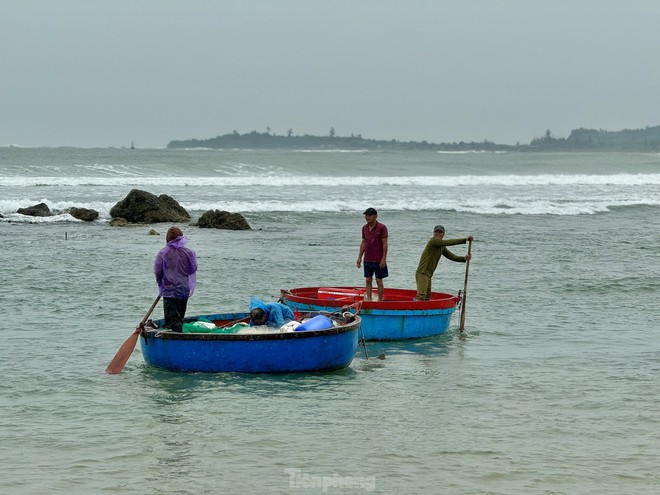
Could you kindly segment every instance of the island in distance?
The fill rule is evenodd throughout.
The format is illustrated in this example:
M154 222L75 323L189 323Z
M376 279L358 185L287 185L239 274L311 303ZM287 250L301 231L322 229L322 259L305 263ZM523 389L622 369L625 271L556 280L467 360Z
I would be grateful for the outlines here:
M528 144L519 143L515 145L497 144L491 141L471 142L433 143L427 142L365 139L361 135L337 136L333 127L327 136L295 135L290 129L286 135L278 135L270 132L260 133L256 131L241 134L236 131L224 135L206 139L173 140L168 143L167 148L251 149L333 149L356 150L405 151L418 150L443 151L539 151L559 151L563 152L582 151L660 152L660 126L648 127L641 129L611 131L580 128L573 130L567 138L554 137L549 129L543 136L534 139Z

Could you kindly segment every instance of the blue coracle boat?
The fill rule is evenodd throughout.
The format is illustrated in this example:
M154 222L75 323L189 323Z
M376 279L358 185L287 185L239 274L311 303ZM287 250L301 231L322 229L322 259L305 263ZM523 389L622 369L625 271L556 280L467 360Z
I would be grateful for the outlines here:
M217 331L189 332L177 333L161 328L165 320L155 320L142 331L140 338L141 351L145 362L149 365L175 371L202 372L281 373L332 371L348 367L352 361L358 344L358 332L361 322L361 317L347 313L322 315L332 322L329 328L295 331L280 331L276 329L267 332L253 333L247 328L242 329L240 333L222 333L225 327L233 327L236 322L249 320L248 313L230 313L203 315L187 318L185 322L210 322L217 327ZM320 313L302 314L302 319L310 319Z
M344 311L350 306L354 312L357 308L362 319L362 331L365 340L380 341L412 339L431 336L443 333L448 329L451 318L460 300L459 296L438 292L432 292L430 301L415 301L416 291L407 289L384 288L384 301L364 301L364 287L305 287L281 291L281 302L298 311Z

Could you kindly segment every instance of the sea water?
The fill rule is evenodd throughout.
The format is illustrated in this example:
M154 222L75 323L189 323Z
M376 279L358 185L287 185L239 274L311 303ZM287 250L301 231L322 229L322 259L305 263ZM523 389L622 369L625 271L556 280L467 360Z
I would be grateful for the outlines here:
M660 494L660 338L657 327L660 286L660 155L652 154L435 153L431 152L71 149L28 149L0 148L1 336L0 493L19 494L413 493L418 494ZM413 288L416 265L434 224L444 224L449 238L474 235L471 265L442 260L433 279L433 289L456 294L468 280L465 334L458 332L458 314L445 335L412 341L366 344L347 369L332 373L279 375L183 374L146 367L137 348L121 375L105 375L106 366L158 295L151 267L169 224L109 227L109 210L133 188L174 197L195 219L210 208L241 213L253 229L248 231L205 230L179 223L199 259L198 285L187 314L246 310L251 296L276 301L282 288L363 284L364 279L356 264L364 208L375 207L389 230L388 287ZM93 223L78 222L65 212L44 219L21 216L15 210L43 202L56 212L73 206L97 209L101 216ZM465 255L466 245L451 247L454 254Z

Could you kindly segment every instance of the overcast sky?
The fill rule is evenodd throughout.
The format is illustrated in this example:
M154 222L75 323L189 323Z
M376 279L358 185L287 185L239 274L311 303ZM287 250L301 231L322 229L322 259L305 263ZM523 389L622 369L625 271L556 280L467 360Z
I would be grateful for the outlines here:
M0 145L105 147L116 146L165 147L170 140L213 137L231 132L260 132L328 135L331 126L339 136L358 134L365 138L441 142L489 140L504 144L526 143L550 130L557 137L567 137L572 129L583 127L613 130L660 125L660 1L654 0L65 0L0 0Z

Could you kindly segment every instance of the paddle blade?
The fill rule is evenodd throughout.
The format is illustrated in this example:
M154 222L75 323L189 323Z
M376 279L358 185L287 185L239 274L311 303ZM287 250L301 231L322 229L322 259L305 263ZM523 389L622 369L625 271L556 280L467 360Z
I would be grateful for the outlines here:
M121 346L114 357L105 370L109 374L117 374L121 372L133 352L142 329L138 327Z

